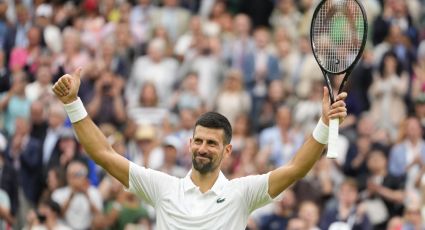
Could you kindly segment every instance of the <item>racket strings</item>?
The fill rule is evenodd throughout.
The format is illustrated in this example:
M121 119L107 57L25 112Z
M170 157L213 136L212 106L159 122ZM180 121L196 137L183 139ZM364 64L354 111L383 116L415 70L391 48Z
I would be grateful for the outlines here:
M313 48L320 65L328 71L334 73L344 72L355 60L361 49L365 26L363 14L361 9L357 2L352 0L328 0L320 8L313 23L313 30L312 38Z

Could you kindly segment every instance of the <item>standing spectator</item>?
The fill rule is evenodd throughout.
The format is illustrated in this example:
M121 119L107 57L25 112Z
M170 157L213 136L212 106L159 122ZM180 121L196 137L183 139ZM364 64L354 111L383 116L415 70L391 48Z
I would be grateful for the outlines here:
M275 30L278 28L286 28L287 32L291 36L291 40L296 41L299 35L299 27L302 16L298 10L293 0L278 0L276 7L273 12L270 19L271 24Z
M248 93L244 88L243 79L242 73L236 69L228 71L226 78L220 91L216 99L215 110L216 111L226 116L231 124L234 125L237 114L249 114L251 107L251 99Z
M323 75L319 67L316 62L310 46L310 38L306 35L299 37L297 42L298 46L298 49L296 49L288 55L285 66L284 73L285 72L284 80L292 91L291 92L298 98L307 98L308 94L312 91L313 84L323 80Z
M25 93L27 98L32 102L36 100L41 100L46 107L54 100L53 94L51 91L51 87L53 86L52 81L52 74L50 70L50 67L46 65L38 66L34 82L28 84L25 89Z
M137 2L138 4L133 7L130 14L130 25L131 29L130 29L134 39L136 47L140 47L146 44L149 40L151 35L152 29L152 19L153 13L159 10L151 4L151 0L138 0Z
M13 165L8 162L9 159L7 158L6 154L2 153L1 155L0 153L0 189L6 193L9 199L10 204L9 207L12 216L16 216L17 211L19 207L17 206L19 205L18 198L18 183L16 183L16 178L18 178L17 170L15 169Z
M186 31L190 16L190 12L184 8L180 7L180 0L163 0L163 6L159 9L153 12L152 19L152 23L154 27L161 26L165 27L167 31L170 36L172 42L174 43L177 39L180 36Z
M127 83L126 90L126 99L130 105L134 105L135 103L134 95L140 95L141 86L148 81L153 82L158 91L160 105L166 105L174 85L177 81L177 63L175 59L165 56L165 42L161 39L154 39L149 42L148 51L148 55L140 57L135 61L130 78Z
M49 108L48 115L48 126L45 137L41 140L42 142L42 182L46 181L47 175L48 170L53 167L57 166L56 164L58 161L59 156L55 154L56 152L55 150L59 147L58 144L60 136L66 117L65 111L58 104L54 104Z
M45 136L47 131L48 125L46 117L45 106L42 102L37 100L31 103L30 112L30 120L32 125L31 130L31 136L41 141L42 141Z
M388 164L387 157L383 151L379 149L373 149L371 152L367 160L367 166L369 173L367 177L363 179L365 184L367 184L367 189L364 194L369 198L369 201L374 201L375 206L371 206L367 211L371 220L372 224L374 224L374 229L378 230L380 229L384 229L390 216L395 216L402 215L403 211L403 205L406 195L404 192L404 178L393 176L388 173Z
M371 99L371 115L374 119L378 127L386 129L394 141L397 130L396 129L400 124L406 115L406 106L404 102L404 97L406 96L408 87L408 77L406 73L402 71L400 64L394 53L390 52L385 54L382 60L379 70L379 74L375 76L369 92Z
M262 152L265 162L271 162L274 167L277 167L286 164L292 157L301 145L303 143L304 137L303 133L300 132L292 127L292 112L290 108L286 105L282 105L277 111L276 120L276 124L272 127L265 129L260 133L259 140L260 151Z
M97 124L101 124L108 123L112 124L118 127L123 124L126 118L124 102L124 99L122 95L122 90L124 86L124 80L112 72L107 70L100 73L99 79L96 80L95 85L94 92L87 99L88 104L87 109L89 114Z
M30 114L30 107L31 103L28 99L25 94L25 88L27 84L27 75L23 72L18 72L13 74L13 80L12 85L10 90L1 94L0 97L0 110L4 116L4 127L7 135L12 136L15 131L15 121L17 117L23 117L28 118Z
M22 4L16 5L16 15L17 21L8 28L6 39L4 46L7 56L6 60L9 60L9 56L11 52L14 47L18 47L22 48L27 46L28 44L27 32L31 26L31 20L30 13L27 7Z
M17 193L19 205L17 217L17 229L22 227L29 209L34 208L38 202L42 187L40 180L41 158L41 145L40 141L30 136L30 126L29 122L26 118L18 117L16 120L16 131L11 138L9 145L6 151L7 160L7 164L13 165L14 169L18 174L14 182L18 184L18 189Z
M195 49L193 55L190 57L186 58L180 69L180 71L183 76L190 72L196 72L198 75L198 91L205 102L207 110L211 110L214 104L214 100L216 97L220 86L222 81L224 69L223 62L220 58L221 52L221 47L220 40L216 37L209 37L204 35L197 38L195 45Z
M88 178L88 168L82 161L73 161L68 165L66 174L68 185L62 188L55 190L52 195L52 199L60 205L66 224L73 229L78 230L88 229L91 225L94 216L102 211L102 198L98 189L90 185Z
M425 142L422 138L423 132L421 125L417 117L408 117L401 128L402 136L400 142L394 145L391 149L389 159L389 173L394 176L406 176L406 189L410 189L414 188L415 181L421 167L425 162Z
M243 14L239 14L234 17L233 27L234 33L234 37L223 44L223 57L228 64L231 68L235 68L241 70L247 61L248 55L251 55L254 51L255 44L250 34L251 27L251 23L250 19L247 15Z

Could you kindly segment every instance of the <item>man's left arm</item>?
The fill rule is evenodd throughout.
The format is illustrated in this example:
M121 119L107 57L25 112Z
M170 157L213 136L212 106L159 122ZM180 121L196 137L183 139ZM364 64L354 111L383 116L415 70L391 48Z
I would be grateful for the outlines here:
M326 145L321 143L311 135L297 152L292 160L287 164L272 171L269 177L269 181L268 192L271 197L274 198L292 184L305 176L311 169L321 156L325 146ZM340 122L341 123L347 115L347 111L344 100L347 96L347 93L343 92L336 97L336 102L330 105L328 88L324 87L324 91L322 105L322 124L317 124L323 126L319 129L324 129L329 123L329 119L339 118Z

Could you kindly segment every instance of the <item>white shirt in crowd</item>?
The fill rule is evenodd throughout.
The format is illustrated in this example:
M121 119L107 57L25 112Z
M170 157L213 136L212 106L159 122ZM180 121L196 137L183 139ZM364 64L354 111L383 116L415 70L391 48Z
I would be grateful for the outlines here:
M93 216L90 208L90 204L88 198L83 193L78 193L74 195L64 216L65 221L72 229L77 230L88 229L91 225L92 220ZM52 195L52 199L62 206L68 200L71 193L71 189L68 185L67 187L60 188L54 191ZM95 187L91 186L88 190L88 195L90 199L93 204L98 210L102 210L103 205L102 200L101 194Z

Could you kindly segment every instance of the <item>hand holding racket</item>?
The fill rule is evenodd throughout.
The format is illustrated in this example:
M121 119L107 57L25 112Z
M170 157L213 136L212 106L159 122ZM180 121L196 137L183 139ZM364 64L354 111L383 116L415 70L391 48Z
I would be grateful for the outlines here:
M341 93L348 78L351 72L362 55L366 41L368 25L365 10L358 0L322 0L316 8L312 18L310 34L311 45L314 56L323 73L329 93L331 104L335 102L334 86L339 89L337 94ZM333 119L329 121L329 134L327 158L337 158L337 148L339 121L338 119Z

